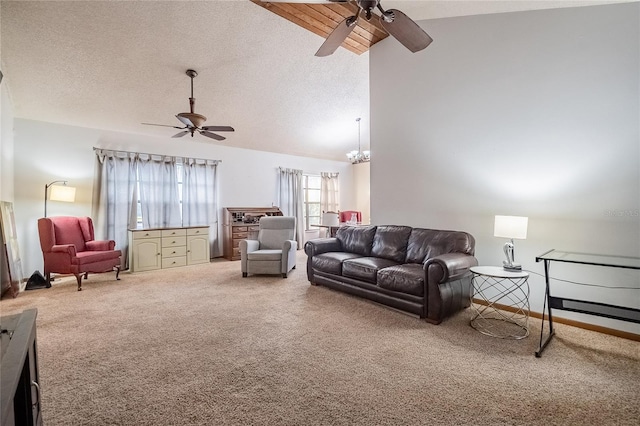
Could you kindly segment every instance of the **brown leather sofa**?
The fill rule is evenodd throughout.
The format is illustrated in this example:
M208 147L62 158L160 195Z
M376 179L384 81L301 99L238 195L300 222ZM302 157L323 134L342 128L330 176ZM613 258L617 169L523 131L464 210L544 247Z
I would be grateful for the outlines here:
M469 306L472 289L470 267L479 264L474 256L475 239L467 232L424 229L401 226L343 226L338 229L335 238L309 240L304 246L307 257L307 274L311 285L321 285L359 296L418 315L431 323L438 324L444 319Z

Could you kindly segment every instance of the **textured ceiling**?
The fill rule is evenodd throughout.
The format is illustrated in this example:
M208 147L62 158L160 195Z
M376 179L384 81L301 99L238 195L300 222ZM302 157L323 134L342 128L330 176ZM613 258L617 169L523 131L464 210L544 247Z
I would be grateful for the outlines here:
M15 117L101 129L165 137L173 143L216 143L245 148L323 158L345 160L344 153L357 147L357 117L362 117L362 146L368 147L369 109L369 53L356 55L342 48L329 57L317 58L314 54L324 39L246 0L228 1L2 1L0 7L0 65L13 103ZM384 8L397 8L416 20L475 14L617 2L607 1L403 1L383 0ZM189 67L200 73L194 80L195 111L208 117L206 125L232 125L237 132L225 134L227 140L218 142L200 136L171 140L174 129L141 125L142 121L179 126L175 114L188 111L190 84L185 72ZM429 48L416 54L428 54Z

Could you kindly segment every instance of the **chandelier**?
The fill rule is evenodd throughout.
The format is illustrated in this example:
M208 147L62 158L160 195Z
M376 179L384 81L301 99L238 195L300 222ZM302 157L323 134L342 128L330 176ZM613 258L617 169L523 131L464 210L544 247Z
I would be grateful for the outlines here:
M346 154L347 157L352 164L357 164L371 161L370 160L370 151L361 151L360 130L360 124L361 118L356 118L356 122L358 123L358 151L354 150Z

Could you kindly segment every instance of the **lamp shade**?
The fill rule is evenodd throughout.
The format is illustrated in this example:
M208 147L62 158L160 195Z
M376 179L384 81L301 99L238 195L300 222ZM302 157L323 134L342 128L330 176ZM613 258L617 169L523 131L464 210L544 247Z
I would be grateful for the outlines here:
M64 185L52 185L51 187L49 199L53 201L75 202L75 196L76 188Z
M494 236L513 239L526 239L528 223L528 217L510 216L495 215L494 232Z
M338 226L339 224L339 217L338 213L334 212L326 212L322 214L322 219L321 223L322 225L331 226Z

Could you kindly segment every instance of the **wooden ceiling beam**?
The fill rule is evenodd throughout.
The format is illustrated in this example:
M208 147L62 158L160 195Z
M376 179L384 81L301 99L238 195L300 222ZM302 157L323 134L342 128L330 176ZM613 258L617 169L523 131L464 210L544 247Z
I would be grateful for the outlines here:
M254 3L326 39L337 26L347 18L354 15L358 9L355 5L348 3L316 4L302 3L266 2L260 0L250 0ZM378 17L373 17L371 21L367 21L361 16L356 27L342 44L344 48L354 53L359 54L366 52L371 46L388 36L378 21Z
M323 30L321 25L311 25L298 13L294 9L290 7L293 4L276 2L277 3L264 2L257 0L250 0L254 3L290 21L318 35L323 38L327 38L328 32ZM348 50L359 55L367 51L367 47L360 44L352 39L348 39L341 45Z
M317 34L326 39L327 36L333 31L333 27L324 26L316 20L312 20L307 14L300 13L294 6L296 4L283 3L276 3L280 13L273 10L277 14L295 23L304 28ZM365 53L368 50L368 46L363 45L356 39L349 37L343 42L342 46L351 51L357 54Z

